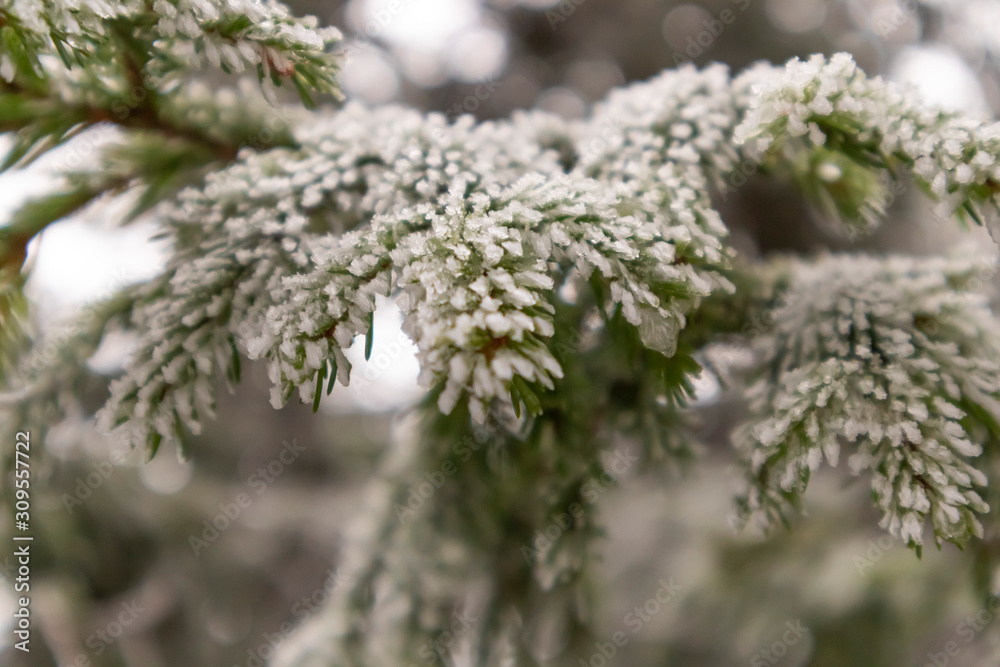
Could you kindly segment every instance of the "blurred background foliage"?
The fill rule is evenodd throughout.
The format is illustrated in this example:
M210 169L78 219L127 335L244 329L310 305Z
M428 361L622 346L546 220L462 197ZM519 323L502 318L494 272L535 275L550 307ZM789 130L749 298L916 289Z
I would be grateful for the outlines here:
M29 657L10 647L10 597L0 598L0 663L7 665L133 667L260 665L291 630L314 612L338 582L337 567L346 525L357 512L361 488L414 395L414 362L407 346L385 335L372 354L385 365L349 392L338 389L315 417L304 405L273 412L267 405L268 383L260 367L250 366L235 393L221 400L218 420L191 444L192 461L167 450L147 466L133 453L118 466L120 443L95 431L87 413L51 432L47 458L35 462L33 594L36 633ZM778 665L791 666L993 665L1000 628L988 603L998 587L977 556L1000 547L997 523L966 553L930 550L920 561L880 530L865 487L837 469L820 476L809 494L808 516L770 539L729 529L733 480L726 432L742 409L712 378L704 378L693 417L703 448L701 459L679 476L657 467L629 474L599 500L608 529L599 570L603 577L600 627L629 639L608 664L680 666ZM849 51L868 72L911 82L936 103L989 115L1000 109L1000 2L993 0L706 0L698 3L655 0L292 0L292 9L345 29L346 58L341 78L347 97L493 119L533 106L577 118L611 89L681 63L722 61L737 71L760 59L776 62L817 52ZM890 221L874 237L850 240L787 186L750 180L717 200L738 247L749 256L853 248L927 253L960 242L963 236L935 220L910 188L899 192ZM73 282L101 261L88 250L131 230L80 239L56 228L38 245L36 272L27 290L42 325L101 294L74 291ZM93 361L97 381L84 403L94 410L107 394L104 379L121 364L113 351ZM142 265L159 259L144 237L110 251L134 255L130 279L142 278ZM653 614L636 614L671 577L680 591ZM252 500L215 538L207 524L231 509L240 493ZM17 171L0 179L1 200L39 175ZM273 464L292 441L304 449L291 463ZM0 553L0 578L13 578L13 558Z

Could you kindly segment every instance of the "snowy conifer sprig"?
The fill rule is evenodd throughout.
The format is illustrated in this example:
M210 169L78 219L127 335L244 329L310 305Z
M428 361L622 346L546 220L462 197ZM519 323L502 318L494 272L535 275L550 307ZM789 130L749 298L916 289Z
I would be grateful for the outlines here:
M283 378L293 377L295 364L306 359L307 384L325 355L312 349L321 340L332 338L331 345L346 347L357 334L365 333L375 294L390 290L394 268L403 294L404 328L418 345L426 384L447 383L438 405L448 413L465 390L472 399L473 415L483 421L488 401L507 394L512 383L528 407L534 402L527 384L537 383L549 389L562 373L543 340L553 334L550 318L552 292L557 280L548 272L550 260L603 283L609 300L603 306L609 313L619 306L650 347L671 355L690 300L709 293L712 286L692 265L672 266L676 253L669 227L618 214L619 202L591 182L566 179L547 181L537 174L485 193L467 195L468 183L459 179L441 201L444 211L418 207L395 224L375 223L376 242L350 236L328 251L331 259L319 262L319 270L329 275L304 290L301 278L289 279L287 296L272 314L275 353Z
M48 3L41 0L5 0L0 6L0 31L4 47L0 55L0 80L35 91L44 88L57 61L67 70L81 67L104 68L116 57L124 56L131 84L146 86L151 94L178 75L185 75L206 65L230 74L256 69L261 79L280 85L281 79L291 80L307 99L309 90L325 93L336 92L336 65L327 48L340 39L340 32L331 28L318 28L315 17L298 18L291 16L286 6L274 0L255 1L175 0L108 2L101 0Z
M799 162L805 186L848 221L871 228L884 216L887 194L885 179L909 173L926 193L937 201L941 217L969 218L988 227L997 239L995 224L1000 210L1000 123L935 109L920 102L915 92L864 74L848 54L838 54L828 60L818 54L807 61L793 60L782 70L753 69L746 84L754 89L750 111L735 132L735 140L760 159L783 151L796 157L784 157Z
M250 344L265 328L267 307L285 299L284 277L305 291L309 280L328 280L327 272L310 268L340 243L356 254L362 247L353 243L368 233L372 252L382 252L389 237L381 238L380 225L373 224L362 234L342 236L380 211L392 211L416 202L434 202L460 167L467 173L518 174L529 164L556 163L529 141L510 142L511 127L486 125L475 129L466 121L448 127L442 115L426 118L412 111L390 108L375 111L351 104L332 118L301 129L296 139L305 147L247 154L244 161L209 177L205 188L186 191L164 215L175 237L176 255L169 266L169 287L155 302L137 309L142 335L130 372L114 384L111 400L101 414L102 423L111 427L132 415L134 442L150 446L162 437L176 437L179 427L198 430L200 418L211 413L215 385L194 369L224 369L234 376L240 354L259 355L260 343ZM317 366L303 367L305 348L288 368L271 367L306 382L303 395L312 400ZM345 357L330 352L345 384L350 367ZM366 331L371 305L352 324L358 332ZM163 377L162 360L172 359L171 369L188 369ZM275 404L283 404L294 386L274 396ZM317 343L310 345L310 360L316 365ZM199 350L192 341L215 342ZM354 292L345 302L353 306L358 295ZM156 384L155 392L141 387Z
M335 84L336 59L328 50L340 37L336 30L317 28L315 18L293 18L284 5L276 2L159 1L155 2L47 2L3 0L0 4L0 131L12 133L13 143L0 168L23 167L47 152L89 130L99 151L98 160L83 160L73 150L62 160L68 186L62 191L29 203L17 214L11 228L25 244L49 224L78 211L103 196L129 195L134 203L130 217L137 216L185 186L200 182L206 170L234 160L241 146L261 148L292 143L288 129L295 112L277 109L273 87L289 80L308 104L313 93L340 94ZM231 90L209 91L198 81L207 74L204 65L235 75L256 67L265 93L258 104L243 85L238 96ZM0 247L0 267L21 268L22 246ZM106 132L110 124L125 133Z
M760 359L756 383L748 390L753 418L738 440L746 459L749 488L741 501L744 518L761 511L768 521L780 517L787 503L798 503L811 475L824 461L836 466L843 445L852 447L848 464L853 474L871 473L873 493L882 512L882 527L914 547L923 544L924 526L930 522L936 543L946 540L960 545L983 532L976 514L989 510L976 489L986 484L986 476L973 465L986 434L1000 435L1000 322L991 314L986 297L976 291L993 272L993 260L981 257L933 258L830 256L811 263L793 262L783 269L789 289L779 300L772 327L755 343Z
M132 414L139 417L138 441L176 433L175 394L192 405L196 383L208 414L211 392L193 375L162 384L162 392L139 389L150 384L156 361L167 357L195 368L194 350L179 356L155 350L198 339L190 325L211 305L220 333L203 367L228 359L231 336L240 353L270 357L275 405L282 405L296 387L306 401L315 402L324 380L348 382L350 365L343 353L356 336L367 333L375 296L402 287L407 331L418 341L427 383L446 382L440 405L449 411L464 390L473 398L474 413L482 420L488 400L510 394L530 409L537 404L532 383L549 389L562 372L541 340L550 336L551 291L571 267L580 281L596 274L604 283L609 314L617 303L651 346L670 353L693 298L728 284L718 274L698 268L725 265L720 239L710 235L725 231L697 187L702 181L663 180L657 200L645 202L631 192L617 196L599 181L563 172L557 154L540 144L558 122L540 115L522 115L510 123L445 125L444 117L391 108L373 111L352 104L331 118L297 131L301 149L254 154L208 180L204 190L187 192L167 215L175 230L179 248L169 294L162 297L129 375L116 383L102 419L109 426ZM260 294L260 281L247 290L240 282L263 271L279 266L270 277L271 294ZM252 310L218 305L251 303L234 295L258 291ZM187 427L198 428L191 409L184 407ZM660 203L667 192L675 194L665 212ZM252 341L246 334L264 327L264 333ZM550 275L549 261L558 267L556 279ZM275 304L264 319L264 304Z
M286 7L276 2L177 2L75 3L7 2L0 4L0 31L4 47L0 52L0 94L4 102L0 116L0 129L17 132L15 145L3 167L32 158L96 124L109 122L133 129L154 129L214 146L231 157L237 151L207 132L204 114L184 103L186 85L204 76L202 62L234 75L256 66L267 97L276 105L273 87L290 79L306 103L311 103L311 93L339 94L334 78L337 70L335 57L326 50L340 38L335 30L316 28L316 20L291 18ZM238 122L214 126L231 132L240 126Z

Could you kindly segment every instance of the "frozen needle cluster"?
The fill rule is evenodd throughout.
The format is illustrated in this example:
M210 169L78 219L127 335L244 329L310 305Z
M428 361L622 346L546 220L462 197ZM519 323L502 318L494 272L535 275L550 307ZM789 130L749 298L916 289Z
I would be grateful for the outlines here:
M962 543L983 531L976 514L989 509L975 489L986 485L986 477L971 461L982 452L982 438L1000 435L1000 325L979 290L993 274L994 260L886 258L830 256L811 263L794 263L786 267L790 287L779 300L772 328L755 343L761 358L759 378L749 391L755 421L742 434L741 446L748 460L749 489L743 500L744 510L779 515L787 500L796 500L823 459L836 466L843 444L852 448L847 464L855 475L865 472L872 476L872 490L883 515L882 526L912 546L922 545L925 524L931 522L935 539Z
M782 72L763 77L759 70L752 76L755 99L734 137L756 155L789 149L812 154L813 178L831 200L838 197L834 190L850 185L854 195L838 194L849 202L831 202L849 216L863 219L870 227L885 211L886 188L877 182L910 174L925 192L937 201L941 217L968 217L980 224L996 219L1000 208L1000 123L934 108L922 103L914 91L864 74L848 54L838 54L828 60L818 54L807 61L792 60ZM844 168L863 172L852 179L843 172ZM838 153L850 159L847 163L836 157Z

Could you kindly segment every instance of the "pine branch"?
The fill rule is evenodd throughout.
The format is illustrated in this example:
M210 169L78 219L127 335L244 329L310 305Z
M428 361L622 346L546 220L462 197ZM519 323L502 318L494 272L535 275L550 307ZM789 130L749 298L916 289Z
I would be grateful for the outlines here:
M887 180L908 172L937 203L941 217L955 217L991 227L1000 210L1000 124L934 109L920 102L912 90L902 89L879 78L869 79L845 53L828 60L818 55L805 62L794 59L782 71L757 70L745 76L760 92L734 138L760 160L787 160L789 153L806 190L827 203L827 208L840 214L847 222L870 230L883 217L888 196Z
M386 461L371 509L376 531L359 542L351 561L356 579L324 616L322 638L308 637L286 664L396 664L442 630L451 613L477 601L484 615L472 635L481 662L533 664L522 630L540 612L573 618L572 641L589 640L585 614L576 605L597 531L592 507L536 559L517 558L554 512L577 500L600 467L605 442L626 439L631 450L680 461L694 448L681 436L704 348L737 332L754 339L761 363L750 391L753 423L739 436L749 484L742 507L774 520L799 500L815 468L838 458L842 434L853 444L852 469L870 472L885 527L919 549L928 522L936 539L962 543L979 532L984 477L975 464L983 443L1000 435L1000 343L996 320L974 285L986 275L970 259L826 258L811 263L733 264L725 227L708 194L752 159L769 175L791 174L804 192L852 224L870 227L882 216L887 179L909 171L951 212L979 217L996 202L997 129L925 107L859 72L845 56L753 70L732 81L724 68L680 69L612 94L587 121L570 124L540 112L484 124L392 107L370 109L357 105L309 116L277 141L238 151L266 116L183 85L190 58L224 70L256 56L264 86L316 71L316 89L332 77L322 38L271 2L233 17L229 2L196 11L179 2L125 7L76 17L80 30L18 14L14 33L6 3L0 19L17 48L3 53L9 105L0 120L22 133L17 159L27 159L96 122L119 122L127 137L101 154L107 181L88 171L74 175L73 190L22 210L9 236L9 255L19 256L27 235L105 192L138 193L140 211L156 202L173 252L164 274L74 337L67 371L43 362L16 404L33 420L59 421L84 362L110 325L125 319L140 339L100 416L102 426L121 426L151 456L163 440L197 432L214 408L217 373L237 382L241 357L267 359L276 407L295 393L318 408L322 388L351 379L345 350L363 337L370 354L377 295L395 295L416 348L429 398L419 411L425 439L399 443ZM474 452L412 523L400 522L395 508L426 471L445 465L455 443L476 435L476 423L497 425L490 445ZM121 88L151 81L158 93L108 119ZM65 66L49 72L33 57L68 44ZM371 590L388 591L388 608L373 601Z
M823 461L837 464L842 440L858 447L848 463L853 473L871 472L873 492L883 513L882 526L914 547L922 546L924 522L932 523L935 540L962 544L983 532L975 513L989 509L975 488L985 485L987 479L971 462L981 451L980 430L1000 436L1000 330L982 295L974 292L993 271L993 262L974 258L948 259L871 258L846 256L823 259L814 264L789 264L789 290L774 315L774 325L755 343L761 359L756 383L750 392L753 417L741 436L750 488L741 501L743 519L758 511L768 521L780 518L786 503L797 504L810 478Z
M273 71L277 82L291 76L310 104L309 90L336 94L334 60L322 50L338 36L332 31L312 31L316 21L289 19L282 5L250 6L235 10L228 3L203 4L196 10L182 4L124 4L94 9L86 5L50 15L42 5L5 3L0 6L0 29L5 47L0 56L0 132L15 132L15 141L0 170L27 164L92 127L109 122L131 133L153 133L186 143L179 151L191 151L182 174L176 167L166 173L149 174L148 164L135 170L148 178L138 213L194 181L207 169L232 161L245 144L256 148L293 143L287 130L273 132L269 114L251 108L244 121L195 124L182 119L195 115L217 119L231 113L217 101L179 96L176 88L181 79L189 77L198 63L178 56L171 50L187 42L177 39L176 29L189 34L196 28L205 35L200 43L210 62L227 71L242 72L243 64L284 63ZM60 194L50 202L31 203L21 217L31 217L37 225L20 231L36 234L58 217L43 224L40 209L54 212L67 201ZM0 266L20 267L19 236L11 249L0 257ZM250 17L261 19L269 14L274 22L270 30L261 29ZM45 55L59 55L63 67L42 64ZM123 188L118 182L102 190L95 190L91 199ZM81 66L111 68L97 73ZM165 100L160 89L170 90ZM83 208L83 202L66 213Z

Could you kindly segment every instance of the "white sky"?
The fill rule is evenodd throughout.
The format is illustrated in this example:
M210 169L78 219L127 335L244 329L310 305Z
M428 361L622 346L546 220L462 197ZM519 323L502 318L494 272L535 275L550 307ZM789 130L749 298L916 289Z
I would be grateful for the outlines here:
M468 82L476 82L496 76L504 67L507 57L506 36L478 0L352 0L347 7L347 21L358 37L348 48L349 56L339 79L348 95L372 103L382 103L393 99L399 88L400 73L422 87L443 84L449 77Z

